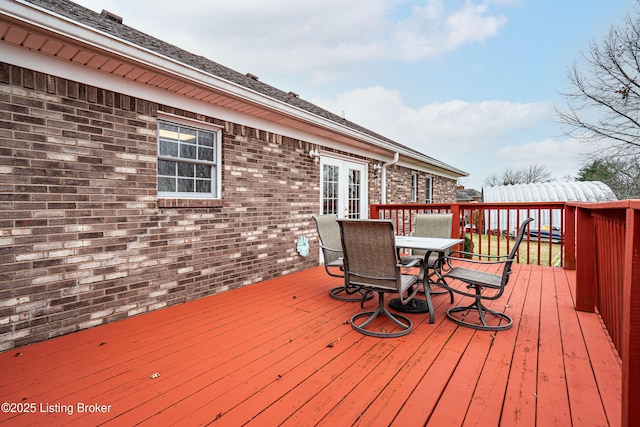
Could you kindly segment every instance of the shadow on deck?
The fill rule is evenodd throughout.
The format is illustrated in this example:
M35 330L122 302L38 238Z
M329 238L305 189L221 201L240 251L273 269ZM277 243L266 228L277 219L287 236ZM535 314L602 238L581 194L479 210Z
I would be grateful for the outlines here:
M320 267L5 352L0 354L0 402L14 403L1 409L0 422L9 425L101 425L169 424L190 425L343 425L471 425L494 426L503 425L620 426L621 402L621 364L597 315L574 310L575 272L551 267L516 265L507 292L493 307L504 307L514 319L514 328L496 333L460 328L444 316L449 304L448 296L435 296L436 324L431 326L426 315L411 315L415 330L402 338L382 339L363 336L352 329L347 320L360 309L359 305L331 299L326 291L342 282L326 275ZM375 299L364 306L375 306Z

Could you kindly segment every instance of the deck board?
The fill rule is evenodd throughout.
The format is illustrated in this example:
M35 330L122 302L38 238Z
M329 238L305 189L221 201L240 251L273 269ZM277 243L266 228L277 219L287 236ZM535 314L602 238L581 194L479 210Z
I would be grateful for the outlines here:
M541 288L539 284L542 279L541 270L527 266L521 266L519 275L518 288L523 297L516 333L515 345L513 350L509 375L506 386L505 398L500 419L503 425L536 426L536 401L538 358L539 322L541 298Z
M515 319L513 328L495 333L460 327L446 318L445 311L451 306L447 295L434 296L435 324L429 324L427 315L410 315L415 329L407 336L391 339L370 338L353 331L347 320L360 310L359 304L341 302L328 297L328 289L341 284L341 279L327 276L322 268L316 268L31 345L0 353L0 397L4 402L37 403L37 413L23 414L0 413L2 425L238 425L356 425L437 426L560 425L564 426L603 425L619 427L621 402L621 363L597 314L574 311L575 273L550 267L516 265L507 291L492 307L505 310ZM111 405L108 413L77 413L78 402ZM74 414L43 412L49 404L73 409ZM376 300L367 302L365 307L375 307Z
M520 322L530 275L530 268L525 267L520 269L515 276L511 278L513 284L507 306L506 311L512 316L514 324L512 328L501 333L503 340L493 340L473 394L463 425L468 426L499 425L509 377L514 357Z
M544 269L542 276L542 300L540 316L540 332L538 356L538 383L536 396L537 400L537 420L540 425L551 426L564 426L571 425L571 419L563 357L563 352L556 294L552 271Z

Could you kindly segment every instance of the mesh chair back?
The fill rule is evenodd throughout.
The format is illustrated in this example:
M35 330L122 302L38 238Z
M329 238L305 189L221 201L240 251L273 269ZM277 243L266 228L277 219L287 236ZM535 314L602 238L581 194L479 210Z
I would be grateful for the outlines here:
M415 227L414 228L415 232L414 235L418 237L450 238L452 233L452 228L453 214L449 213L440 213L438 214L422 214L416 215ZM419 255L424 256L427 251L415 249L411 251L413 255Z
M533 221L533 218L527 218L521 225L517 236L513 246L507 258L506 264L503 271L502 276L502 286L505 286L508 282L509 276L512 271L512 265L520 245L523 239L528 224Z
M342 257L342 245L340 235L340 229L338 224L336 215L316 215L312 217L316 223L318 233L322 247L324 260L325 264L330 264ZM332 250L327 250L328 247Z
M390 221L364 220L339 220L344 257L345 277L347 283L355 285L397 291L401 290L401 280L400 271L397 267L398 260L395 244L395 237L393 225Z

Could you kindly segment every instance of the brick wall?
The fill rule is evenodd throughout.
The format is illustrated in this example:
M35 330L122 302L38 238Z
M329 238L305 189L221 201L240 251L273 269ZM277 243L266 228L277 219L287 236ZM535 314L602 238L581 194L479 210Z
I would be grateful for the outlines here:
M433 203L457 203L456 195L457 181L453 179L449 179L444 177L438 176L433 176L432 181ZM423 187L426 187L426 183L425 179L421 179Z
M175 304L317 265L317 240L310 216L318 212L319 168L308 155L307 143L180 110L0 63L0 351ZM159 110L221 125L224 129L222 152L223 166L223 201L218 203L159 203L156 194L156 115ZM296 240L304 234L311 242L311 256L300 258L295 249Z
M319 165L307 155L311 146L306 142L109 91L0 63L0 351L231 289L317 265L318 242L311 216L319 211ZM158 199L156 190L157 118L159 111L223 127L222 161L222 201ZM391 167L388 174L388 202L410 201L411 169ZM380 178L369 159L369 202L380 203ZM455 198L455 181L434 178L434 196L437 202L451 188L450 197ZM298 237L307 236L311 244L310 257L299 257L295 248Z
M411 203L411 197L412 173L418 173L418 194L416 203L425 203L426 197L426 179L428 175L423 172L416 172L407 168L395 165L387 169L387 203ZM456 180L438 176L432 176L432 191L433 203L456 203Z

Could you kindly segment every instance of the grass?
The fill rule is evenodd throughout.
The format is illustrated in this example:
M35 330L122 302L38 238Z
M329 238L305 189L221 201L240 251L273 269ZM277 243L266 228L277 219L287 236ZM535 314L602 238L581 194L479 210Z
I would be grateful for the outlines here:
M546 242L539 242L536 240L528 240L525 238L520 245L519 250L518 262L525 264L560 266L562 265L562 255L564 255L564 249L561 244ZM474 233L468 233L465 235L469 238L473 245L471 252L478 254L491 255L507 255L515 242L508 237Z

